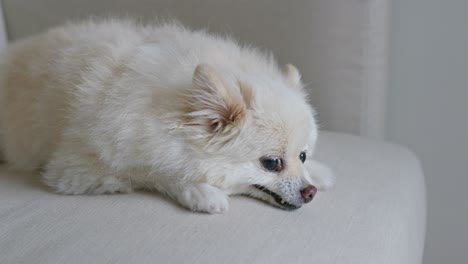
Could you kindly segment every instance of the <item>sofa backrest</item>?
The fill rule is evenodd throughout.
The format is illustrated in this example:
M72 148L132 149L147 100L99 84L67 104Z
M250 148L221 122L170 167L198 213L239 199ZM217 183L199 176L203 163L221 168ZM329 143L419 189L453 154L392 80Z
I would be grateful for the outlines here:
M386 20L387 0L361 1L337 0L296 0L292 1L248 0L56 0L2 0L2 6L8 41L12 41L60 24L69 20L75 20L93 16L123 15L145 19L157 18L161 19L175 18L183 23L195 28L208 28L210 31L228 33L244 43L250 43L273 52L281 63L293 63L300 69L318 114L319 122L323 128L338 131L380 138L383 130L386 62Z

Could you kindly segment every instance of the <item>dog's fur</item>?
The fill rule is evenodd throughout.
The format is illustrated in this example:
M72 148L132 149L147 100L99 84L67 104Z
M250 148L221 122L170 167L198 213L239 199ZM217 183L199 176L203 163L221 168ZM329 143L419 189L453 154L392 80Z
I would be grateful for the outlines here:
M110 20L67 25L20 41L10 46L2 58L0 92L0 145L4 156L11 167L23 170L42 169L44 182L58 192L65 194L93 194L125 192L143 188L157 190L167 194L189 209L213 213L228 210L228 194L247 194L267 201L277 206L282 207L269 193L254 187L262 186L277 194L288 203L298 207L304 203L299 190L311 184L320 189L328 188L332 183L332 175L328 168L310 159L317 137L317 129L312 108L308 105L298 69L289 64L279 69L271 55L266 55L253 48L242 47L232 40L198 31L191 31L173 23L154 26L136 24L130 21ZM280 172L269 172L262 167L260 158L273 154L284 158L285 168ZM304 164L300 161L299 154L306 149L309 158Z

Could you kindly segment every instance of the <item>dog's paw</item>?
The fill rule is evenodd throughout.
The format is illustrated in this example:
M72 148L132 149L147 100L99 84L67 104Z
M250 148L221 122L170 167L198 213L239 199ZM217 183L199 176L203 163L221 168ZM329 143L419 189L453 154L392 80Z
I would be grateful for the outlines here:
M317 187L319 191L324 191L329 190L333 188L335 184L335 176L332 170L327 166L319 162L314 160L309 160L311 161L307 161L306 166L311 178L313 185Z
M184 186L178 196L178 199L181 204L191 210L196 211L211 213L222 213L228 210L229 205L228 198L225 192L213 186L206 184L198 184L192 185Z

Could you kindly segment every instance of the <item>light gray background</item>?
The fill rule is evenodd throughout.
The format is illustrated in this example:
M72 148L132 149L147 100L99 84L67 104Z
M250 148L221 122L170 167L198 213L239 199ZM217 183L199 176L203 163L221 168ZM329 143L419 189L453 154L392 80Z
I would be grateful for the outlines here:
M460 264L468 263L468 199L466 194L468 186L468 0L393 0L391 4L390 67L388 96L387 134L388 139L407 145L416 152L421 159L426 176L428 201L428 228L424 264L439 264L443 263Z

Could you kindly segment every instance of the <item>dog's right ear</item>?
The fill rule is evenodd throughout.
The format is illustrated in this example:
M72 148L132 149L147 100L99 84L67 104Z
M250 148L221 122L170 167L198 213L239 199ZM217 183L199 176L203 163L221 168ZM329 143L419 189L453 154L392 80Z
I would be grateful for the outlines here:
M301 75L299 71L294 65L290 64L285 64L281 69L281 71L284 77L292 86L297 87L301 87Z
M208 132L217 134L232 130L226 128L234 126L243 120L251 99L251 90L240 84L239 87L226 87L226 85L214 68L206 64L201 64L196 67L193 76L193 87L189 92L187 97L188 107L188 113L186 113L190 125L197 125L204 126Z

